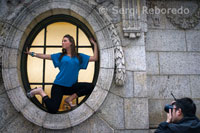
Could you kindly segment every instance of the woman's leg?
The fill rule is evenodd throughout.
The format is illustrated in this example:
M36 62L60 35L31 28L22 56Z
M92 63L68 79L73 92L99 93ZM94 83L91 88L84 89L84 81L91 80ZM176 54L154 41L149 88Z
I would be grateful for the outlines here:
M51 91L51 97L50 99L46 93L45 93L41 87L38 88L33 90L30 92L33 96L38 94L39 95L43 98L42 99L44 102L49 113L57 113L58 110L62 99L63 93L62 88L61 86L53 85Z
M93 91L94 87L95 86L91 83L77 83L74 85L73 86L74 93L72 95L65 99L65 103L66 102L72 107L77 105L72 104L72 101L78 97L86 95L88 95Z

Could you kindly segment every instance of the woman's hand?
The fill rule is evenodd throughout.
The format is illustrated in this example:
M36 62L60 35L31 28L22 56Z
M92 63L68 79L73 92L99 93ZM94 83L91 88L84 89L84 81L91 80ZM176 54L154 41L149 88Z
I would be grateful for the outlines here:
M27 46L26 51L24 51L25 54L29 54L30 56L31 52L27 49L29 48Z
M92 38L90 38L90 42L95 45L96 45L96 41Z

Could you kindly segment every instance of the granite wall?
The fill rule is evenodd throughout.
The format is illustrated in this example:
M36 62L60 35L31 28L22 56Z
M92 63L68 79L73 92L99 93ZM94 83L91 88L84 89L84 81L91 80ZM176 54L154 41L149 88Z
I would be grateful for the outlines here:
M67 132L71 133L80 132L86 133L91 132L103 132L108 133L112 132L119 133L144 133L153 132L159 123L167 118L163 110L164 104L169 103L172 99L170 92L173 92L177 98L188 96L194 99L198 107L197 115L200 116L200 99L199 86L200 80L199 76L200 72L200 46L198 41L200 38L199 34L200 30L199 17L199 5L198 1L180 0L175 1L141 0L141 7L146 6L151 9L156 6L159 8L169 8L174 6L178 9L181 4L184 8L189 8L190 13L186 15L156 14L155 13L141 14L139 24L139 29L133 30L129 37L125 36L125 32L129 32L124 25L124 21L122 13L117 14L111 10L107 10L108 14L120 40L124 55L125 62L126 78L125 82L123 86L117 86L113 78L113 80L110 88L103 89L107 96L100 107L86 120L75 126L65 129L50 129L46 128L42 125L36 125L29 120L25 118L23 114L13 106L13 102L8 95L12 90L5 88L11 85L7 81L6 73L1 72L0 81L0 132L7 132ZM1 71L5 65L12 68L17 64L10 62L11 61L16 62L16 58L21 51L17 50L8 44L8 31L13 28L22 34L26 28L22 27L17 27L12 23L26 8L32 5L38 6L37 10L31 14L36 17L37 12L42 12L42 10L52 10L52 8L64 8L64 4L71 0L12 0L1 0L0 3L0 61ZM83 0L83 9L85 4L91 5L92 9L101 15L98 11L99 7L106 7L106 9L111 9L114 7L122 8L122 0ZM96 32L97 37L102 38L101 30L103 31L108 27L104 27ZM9 61L3 61L4 54L10 55ZM104 83L102 79L108 77L101 77L101 84L97 84L102 88ZM5 53L6 49L13 49L13 53ZM12 76L17 74L13 71L9 71ZM106 60L107 51L102 57ZM59 10L54 11L50 12L57 13ZM110 36L106 32L104 36ZM83 14L80 9L78 13ZM103 73L108 73L105 69ZM9 66L8 62L12 63ZM31 8L28 12L31 12Z

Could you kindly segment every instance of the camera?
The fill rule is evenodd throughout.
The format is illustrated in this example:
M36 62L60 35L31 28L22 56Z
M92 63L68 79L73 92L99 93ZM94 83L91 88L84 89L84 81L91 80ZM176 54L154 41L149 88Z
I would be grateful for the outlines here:
M169 113L169 109L173 109L173 105L167 104L166 104L164 108L164 111L168 113Z

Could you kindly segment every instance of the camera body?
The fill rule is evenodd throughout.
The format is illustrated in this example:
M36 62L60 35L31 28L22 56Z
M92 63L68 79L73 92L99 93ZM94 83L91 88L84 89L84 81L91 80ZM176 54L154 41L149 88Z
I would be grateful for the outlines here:
M169 109L173 109L173 105L169 104L166 104L164 108L164 111L168 113L169 113Z

